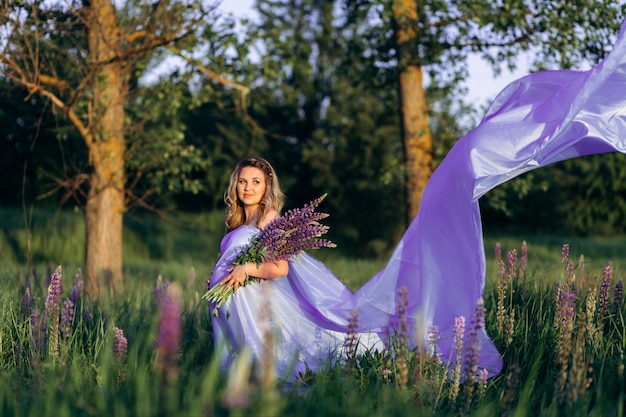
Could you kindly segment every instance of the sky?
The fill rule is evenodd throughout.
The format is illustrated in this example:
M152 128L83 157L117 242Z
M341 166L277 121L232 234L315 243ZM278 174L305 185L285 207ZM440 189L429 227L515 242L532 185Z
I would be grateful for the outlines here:
M518 62L518 69L512 73L508 69L504 68L499 76L495 77L489 64L476 55L471 55L468 60L469 70L469 76L467 84L468 88L468 96L465 102L474 103L480 105L490 103L503 88L516 79L528 74L528 62L522 58ZM255 0L222 0L219 9L240 18L247 17L253 19L255 15L253 7Z

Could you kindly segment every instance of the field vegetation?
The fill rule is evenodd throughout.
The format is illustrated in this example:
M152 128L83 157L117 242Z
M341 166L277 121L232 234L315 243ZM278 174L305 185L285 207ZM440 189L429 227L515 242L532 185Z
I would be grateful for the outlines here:
M494 378L471 377L471 356L449 367L431 355L432 344L413 350L407 349L401 327L388 351L347 356L343 361L304 377L301 383L286 384L266 373L256 379L254 370L271 368L271 360L250 365L244 352L231 370L221 371L215 358L209 310L200 298L217 252L222 230L220 213L178 219L179 224L147 217L128 218L124 236L126 262L123 293L94 302L83 296L81 271L83 236L80 213L32 213L29 228L24 228L23 213L6 209L2 214L0 294L0 416L325 416L580 415L619 416L624 414L626 326L624 322L621 246L619 239L569 239L546 236L485 236L488 273L483 308L465 319L466 337L454 341L464 343L483 313L487 329L504 357L504 370ZM357 288L383 265L383 260L356 260L338 250L315 253L351 287Z

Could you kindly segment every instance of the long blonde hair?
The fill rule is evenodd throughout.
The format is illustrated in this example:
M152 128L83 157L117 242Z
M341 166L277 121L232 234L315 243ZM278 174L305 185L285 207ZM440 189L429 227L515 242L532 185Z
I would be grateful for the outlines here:
M243 206L237 195L237 184L241 170L245 167L254 167L262 170L265 175L266 188L265 193L259 205L259 213L257 219L257 227L272 209L280 213L283 207L285 198L280 188L279 181L274 169L266 159L258 157L248 157L239 161L235 168L231 174L228 188L224 195L224 201L226 205L225 216L225 221L228 232L244 224L246 220L245 213Z

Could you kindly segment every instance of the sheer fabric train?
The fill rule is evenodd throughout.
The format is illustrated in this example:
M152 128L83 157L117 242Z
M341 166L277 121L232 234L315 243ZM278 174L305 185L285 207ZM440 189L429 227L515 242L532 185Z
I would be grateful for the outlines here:
M399 289L407 288L410 343L412 347L427 339L430 326L436 325L441 333L437 351L443 361L454 360L452 333L455 317L463 316L469 322L483 293L486 267L478 199L491 189L525 172L563 160L587 155L626 150L626 47L624 23L612 51L599 65L587 71L549 71L532 74L512 82L495 99L480 124L457 142L430 179L422 199L420 211L403 236L385 267L354 294L326 268L309 255L303 255L290 262L289 276L243 288L222 306L220 316L213 319L216 346L229 346L232 353L248 345L256 357L261 357L263 346L259 310L266 299L271 301L273 325L280 329L275 345L279 375L285 377L304 369L305 364L315 371L318 359L336 358L343 344L353 310L358 311L358 321L364 348L381 348L390 322L395 320ZM222 255L211 278L212 286L224 278L228 264L257 229L243 226L226 235L222 243ZM501 371L501 356L486 333L481 332L478 365L493 375ZM226 348L223 355L225 365L229 364L230 356Z

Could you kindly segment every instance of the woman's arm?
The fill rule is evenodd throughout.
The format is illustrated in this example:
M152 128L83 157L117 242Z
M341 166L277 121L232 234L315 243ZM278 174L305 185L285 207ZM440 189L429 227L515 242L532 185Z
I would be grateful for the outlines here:
M236 292L238 288L242 285L249 275L250 276L262 279L273 279L287 275L289 269L288 262L284 260L274 262L265 262L258 265L256 263L250 262L243 265L238 265L234 266L229 269L230 274L222 281L226 285L233 285L234 287L233 291Z
M262 279L273 279L287 275L289 269L287 261L282 260L277 262L265 262L258 265L255 263L249 262L243 265L238 265L234 266L229 269L230 274L222 281L226 285L233 285L235 293L249 276ZM267 214L258 226L263 228L280 215L277 211L272 209Z

